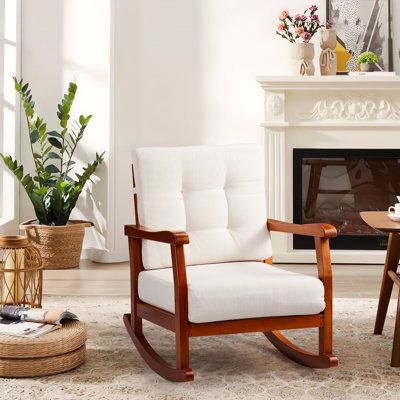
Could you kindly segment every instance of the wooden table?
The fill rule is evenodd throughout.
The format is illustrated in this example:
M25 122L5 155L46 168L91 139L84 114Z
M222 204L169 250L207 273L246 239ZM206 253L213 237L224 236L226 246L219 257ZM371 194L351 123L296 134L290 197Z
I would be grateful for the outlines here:
M367 211L360 213L361 218L370 226L380 231L389 233L389 237L386 257L383 274L380 295L374 331L374 334L381 334L382 332L392 291L394 281L398 284L400 283L397 272L400 256L400 222L393 222L387 217L388 211ZM400 366L400 294L399 298L394 337L392 357L391 366L396 367Z

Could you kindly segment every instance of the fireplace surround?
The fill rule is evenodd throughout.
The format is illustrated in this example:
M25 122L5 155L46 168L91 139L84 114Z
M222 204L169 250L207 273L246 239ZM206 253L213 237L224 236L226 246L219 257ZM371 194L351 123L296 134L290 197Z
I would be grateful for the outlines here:
M309 76L304 77L292 76L261 76L256 79L264 91L264 119L261 124L264 134L266 169L267 207L269 218L291 221L297 220L293 208L294 195L293 186L295 181L293 151L310 149L343 150L393 150L400 149L400 76ZM353 244L346 247L342 244L332 242L332 262L337 263L383 263L385 255L385 237L381 236L376 243L363 242L365 249ZM307 263L315 261L313 251L306 245L300 246L291 235L277 234L272 237L274 249L274 263ZM330 195L319 192L317 197ZM314 166L314 173L319 169ZM336 190L350 190L340 188Z

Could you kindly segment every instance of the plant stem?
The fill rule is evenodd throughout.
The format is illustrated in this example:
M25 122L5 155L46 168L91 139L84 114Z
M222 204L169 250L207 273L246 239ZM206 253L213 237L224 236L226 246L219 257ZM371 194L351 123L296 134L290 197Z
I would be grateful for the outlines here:
M37 172L38 181L41 186L42 182L38 165L37 161L34 155L33 142L32 144L31 137L31 130L28 116L26 116L27 123L28 129L29 140L31 149L32 156L35 164L36 174Z
M61 153L61 157L60 164L61 162L60 169L60 180L62 176L63 166L64 149L65 140L65 136L66 132L62 135L62 147L60 153Z

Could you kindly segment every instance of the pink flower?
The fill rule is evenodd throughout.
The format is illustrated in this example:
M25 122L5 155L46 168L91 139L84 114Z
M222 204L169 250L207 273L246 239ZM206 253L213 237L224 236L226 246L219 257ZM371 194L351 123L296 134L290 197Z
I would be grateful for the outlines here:
M309 7L309 10L312 12L316 12L318 9L319 8L315 5L313 5Z
M281 23L278 23L276 30L277 28L277 31L283 31L285 27L285 23L283 22L279 22Z
M295 20L297 21L301 21L302 16L300 14L296 14L294 17Z
M297 35L300 36L305 32L304 27L297 27L296 30L295 29Z
M313 14L312 16L311 14L311 21L314 22L319 22L319 16L317 14Z
M326 21L326 28L328 29L332 29L334 26L334 21L331 19L330 19Z
M304 32L301 36L301 37L305 43L307 43L311 40L312 36L309 32Z
M302 20L303 22L307 20L307 16L305 15L301 15L300 18L301 22Z
M283 10L279 16L280 21L281 20L285 20L288 17L289 13L289 11L285 10Z

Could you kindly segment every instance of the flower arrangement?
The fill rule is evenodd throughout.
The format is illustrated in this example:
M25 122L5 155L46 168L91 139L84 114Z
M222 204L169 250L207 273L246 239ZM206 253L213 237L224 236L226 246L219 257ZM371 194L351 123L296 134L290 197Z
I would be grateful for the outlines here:
M279 16L279 21L276 32L278 35L292 43L301 42L308 43L319 29L325 26L321 24L320 19L317 13L318 9L317 5L312 5L302 14L296 14L295 16L291 16L288 10L283 10Z

